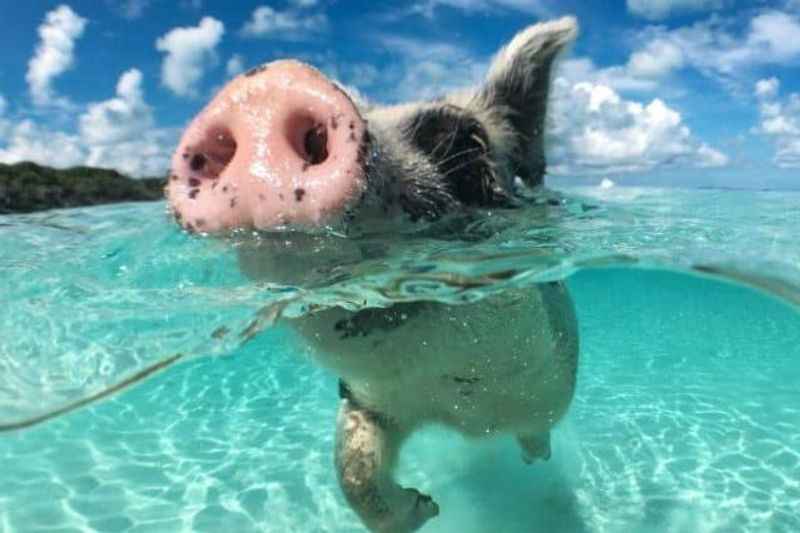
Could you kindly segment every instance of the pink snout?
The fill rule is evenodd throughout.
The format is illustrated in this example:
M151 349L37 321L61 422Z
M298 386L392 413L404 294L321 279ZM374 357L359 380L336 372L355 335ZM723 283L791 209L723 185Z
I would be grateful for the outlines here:
M363 160L365 123L350 98L316 69L295 61L284 60L265 65L238 77L225 86L187 128L173 157L167 196L175 216L184 227L203 232L216 232L238 228L268 229L286 225L318 225L334 218L359 199L366 187Z

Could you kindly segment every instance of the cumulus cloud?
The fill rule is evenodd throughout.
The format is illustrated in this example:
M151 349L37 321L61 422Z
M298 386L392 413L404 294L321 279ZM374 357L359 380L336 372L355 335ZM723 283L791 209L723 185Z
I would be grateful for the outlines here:
M303 40L326 31L328 27L328 20L326 14L319 12L313 13L303 12L298 9L288 9L284 11L274 9L268 6L259 6L253 12L250 18L240 30L241 36L256 38L279 38L287 40ZM297 7L309 7L314 5L300 2Z
M572 83L560 77L554 84L550 121L550 171L559 174L591 174L598 173L646 171L661 167L683 165L707 167L727 165L729 159L717 150L695 139L679 113L657 98L645 103L624 99L611 87L589 82Z
M726 166L729 161L726 155L695 137L679 112L658 97L641 101L624 98L620 93L621 86L627 89L651 89L658 86L658 78L682 65L683 54L668 44L658 43L642 49L640 55L632 55L628 63L600 70L588 58L561 62L558 76L553 82L548 130L550 170L554 173L583 175L649 171L658 168L678 166L715 167ZM393 100L429 98L481 82L484 78L488 61L471 55L461 46L393 35L378 36L378 43L398 57L394 69L382 70L381 75L390 81L386 85L396 88L387 95Z
M113 168L133 176L146 176L163 175L168 167L171 149L177 141L177 132L156 127L152 109L145 101L142 86L142 73L136 69L130 69L121 75L116 86L116 95L107 100L90 104L78 120L78 133L68 133L44 127L30 120L11 126L8 121L0 120L0 131L4 122L8 126L5 138L5 147L0 149L0 162L11 163L28 160L60 168L78 165L86 165Z
M92 145L112 144L135 137L143 131L152 127L154 123L151 109L144 101L141 88L142 74L138 69L131 69L121 75L116 88L116 97L102 102L90 104L87 110L79 119L79 124L81 135L86 142Z
M230 57L226 64L226 72L229 77L234 77L241 73L245 70L244 64L244 60L242 56L238 54L234 54L234 55Z
M179 96L197 96L197 83L202 79L207 68L217 63L216 47L224 34L224 24L211 17L204 17L196 27L178 27L171 30L156 41L156 49L167 54L162 62L161 77L162 84Z
M686 57L681 47L667 39L656 38L647 40L641 48L632 52L625 64L600 68L589 58L581 57L564 60L561 64L561 75L571 81L590 81L622 91L630 91L645 92L659 90L664 91L664 79L683 67L686 63Z
M378 37L379 44L391 53L399 58L393 69L389 69L381 73L388 78L394 78L390 85L395 88L386 95L391 100L404 100L436 97L453 90L472 85L482 80L488 67L488 59L478 59L469 54L463 47L451 44L395 35L383 35Z
M657 58L663 67L687 64L712 77L726 79L738 77L750 67L771 64L784 64L800 59L800 20L794 15L781 11L767 10L752 17L743 33L731 32L726 21L712 19L672 30L661 27L649 28L650 41L645 48L661 49L664 56ZM645 64L653 62L649 59Z
M32 161L42 164L62 168L82 164L86 156L86 150L78 136L56 131L40 126L29 120L24 120L10 128L6 135L6 148L0 148L0 162L7 163L15 163L21 161Z
M145 101L142 86L142 73L137 69L131 69L121 74L116 87L116 96L107 100L89 105L86 111L79 119L79 128L81 140L86 149L87 155L85 161L86 165L115 168L130 175L156 175L163 174L168 165L171 149L175 142L175 133L167 130L156 128L152 109Z
M7 107L7 102L3 95L0 95L0 116L1 118L4 114Z
M633 76L648 78L658 78L680 68L684 65L684 54L681 48L677 45L669 40L655 39L646 44L644 48L633 53L631 55L626 66L629 73Z
M29 62L26 79L33 102L37 105L59 104L64 105L66 101L55 96L51 86L54 79L66 71L73 65L75 41L82 35L87 21L78 15L67 5L62 5L46 14L44 22L39 26L38 31L40 39L34 55Z
M676 12L701 11L720 8L726 3L722 0L627 0L627 6L629 11L634 14L650 20L658 20L663 19Z
M755 131L764 135L772 140L775 150L774 161L776 165L786 168L795 168L800 167L800 93L794 93L790 94L784 98L780 98L780 82L776 77L760 80L756 83L754 92L759 104L759 123Z

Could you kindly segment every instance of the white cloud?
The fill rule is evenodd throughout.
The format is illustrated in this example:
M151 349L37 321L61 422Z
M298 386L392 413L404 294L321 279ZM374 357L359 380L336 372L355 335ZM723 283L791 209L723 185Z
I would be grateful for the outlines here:
M301 8L308 8L316 6L319 3L318 0L290 0L290 3L296 7Z
M116 87L116 96L106 101L90 104L85 112L79 119L79 128L82 141L86 147L87 155L85 164L93 166L111 167L132 175L158 175L164 173L169 163L170 152L176 140L172 131L156 128L152 108L145 102L142 86L142 73L137 69L130 69L121 75Z
M162 63L161 78L162 84L179 96L197 96L197 85L203 76L206 68L217 63L216 47L224 34L224 24L211 17L203 17L198 26L174 28L156 41L156 49L167 53Z
M778 93L780 83L778 79L774 77L770 77L772 78L757 80L755 88L755 95L760 98L770 98L775 97Z
M287 40L303 40L326 31L328 27L328 19L324 13L304 13L294 9L282 11L274 9L268 6L260 6L254 10L250 18L241 29L240 34L246 37L277 37Z
M393 81L386 83L394 88L386 95L392 100L401 100L433 98L454 90L473 85L482 80L488 67L488 60L481 60L472 56L462 47L452 44L391 35L379 36L379 43L390 52L400 57L393 69L386 69L380 74Z
M624 99L611 87L589 82L572 83L559 77L554 83L550 119L551 124L549 152L550 170L558 174L585 174L648 171L660 167L686 165L706 167L727 165L727 156L694 138L679 113L657 98L645 103Z
M145 9L149 6L151 0L123 0L116 5L116 9L122 17L132 20L140 18L143 14Z
M5 98L1 95L0 96L0 116L1 118L4 114L7 107L7 102Z
M664 78L683 67L685 63L685 55L680 47L668 40L657 38L646 42L642 48L631 53L627 62L623 65L618 65L602 68L597 67L590 58L573 58L562 61L560 71L562 76L574 82L583 81L589 81L621 91L651 92L656 90L665 91Z
M0 134L6 123L5 147L0 149L0 162L12 163L27 160L60 168L78 165L86 165L113 168L133 176L153 176L162 175L167 171L171 151L177 141L177 131L156 128L152 109L144 100L141 71L131 69L121 75L116 87L116 96L105 101L89 104L85 112L78 119L78 133L74 134L43 127L28 119L12 127L8 121L0 120Z
M68 5L62 5L47 13L44 21L38 28L40 40L35 53L29 62L26 77L32 99L36 105L65 105L66 101L58 98L54 95L51 85L55 78L69 69L74 61L74 48L75 42L83 33L87 20L77 15Z
M755 94L758 100L760 120L755 131L764 135L771 139L775 149L774 162L777 166L787 168L800 168L800 94L793 93L782 99L779 97L780 83L777 78L773 78L759 80L755 86Z
M7 163L15 163L21 161L34 161L41 164L64 168L81 164L85 160L86 151L78 136L52 130L40 126L29 120L25 120L13 126L7 134L6 147L0 149L0 162Z
M165 175L168 168L172 150L178 141L177 132L161 129L153 129L142 132L138 137L129 139L113 144L90 146L84 164L88 165L115 169L132 176L141 176L156 177Z
M693 136L680 113L658 98L641 102L624 98L618 91L622 89L650 90L659 86L658 78L681 66L683 54L668 43L643 48L641 55L632 55L628 64L599 70L588 58L560 62L559 76L553 82L548 130L550 142L548 152L551 172L563 174L602 174L641 171L674 166L718 167L728 165L728 156ZM450 91L481 82L485 76L487 61L470 55L465 48L452 43L442 43L384 34L377 39L383 47L399 56L393 69L384 69L380 75L389 80L385 85L396 88L388 95L393 99L401 101L439 96Z
M470 12L490 12L498 9L502 9L521 12L542 17L549 16L550 12L543 4L540 0L426 0L413 4L409 12L422 14L428 18L435 18L436 7L443 6Z
M131 69L124 73L119 79L116 90L118 96L102 102L89 104L87 110L79 119L80 132L84 140L91 145L113 144L136 137L143 131L152 128L154 122L151 109L144 101L141 88L142 74L138 69Z
M748 79L754 67L773 64L788 65L800 60L800 20L797 16L774 10L756 12L742 29L734 32L735 21L714 16L707 20L670 30L663 26L648 26L635 38L639 45L631 54L625 64L601 68L597 66L588 57L568 59L562 62L562 75L572 81L590 81L622 91L653 91L678 93L682 92L678 84L668 84L671 75L683 68L692 67L704 75L721 83L732 92L741 93L742 81L746 79L747 87L752 83Z
M234 77L241 73L245 70L244 64L244 60L242 56L238 54L234 54L234 55L230 57L226 64L226 72L229 77Z
M720 8L726 3L722 0L627 0L627 6L629 11L634 14L652 20L657 20L666 18L674 12L700 11Z
M379 79L381 75L379 71L374 65L365 63L350 63L345 66L345 74L349 83L359 87L367 87L376 83Z
M796 16L783 12L770 10L754 15L743 33L739 34L730 31L727 27L729 21L714 18L674 30L667 30L663 27L651 28L647 30L650 34L650 41L645 48L659 46L673 54L676 60L680 51L680 64L689 64L707 75L724 80L740 77L752 66L789 63L800 58L800 21Z
M656 39L651 41L641 50L632 53L627 64L627 70L634 76L639 76L647 78L660 77L665 75L683 66L684 62L684 54L680 47L670 41L661 39Z

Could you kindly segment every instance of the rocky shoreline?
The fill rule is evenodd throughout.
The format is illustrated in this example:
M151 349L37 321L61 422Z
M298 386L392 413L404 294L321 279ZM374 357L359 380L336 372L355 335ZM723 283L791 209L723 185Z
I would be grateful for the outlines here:
M9 165L0 163L0 214L27 213L51 209L136 201L155 201L163 198L164 178L150 178L134 179L117 172L116 170L83 166L64 169L57 169L28 162L22 162Z

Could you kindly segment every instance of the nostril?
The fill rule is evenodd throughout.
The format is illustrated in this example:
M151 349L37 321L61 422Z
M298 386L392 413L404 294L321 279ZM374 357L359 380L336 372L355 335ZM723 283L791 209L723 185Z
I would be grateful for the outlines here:
M325 122L305 114L294 114L289 117L286 123L286 135L290 145L297 155L309 165L319 165L328 159L328 133Z
M190 167L192 171L199 172L204 168L207 161L205 156L201 153L198 153L191 157L190 163Z
M187 148L182 157L188 161L189 169L195 174L201 177L214 179L218 178L234 157L237 149L237 144L230 130L220 126L213 126L207 130L201 141Z
M327 144L327 128L322 124L317 124L306 133L305 137L304 146L307 157L307 161L312 165L317 165L325 161L328 157Z

